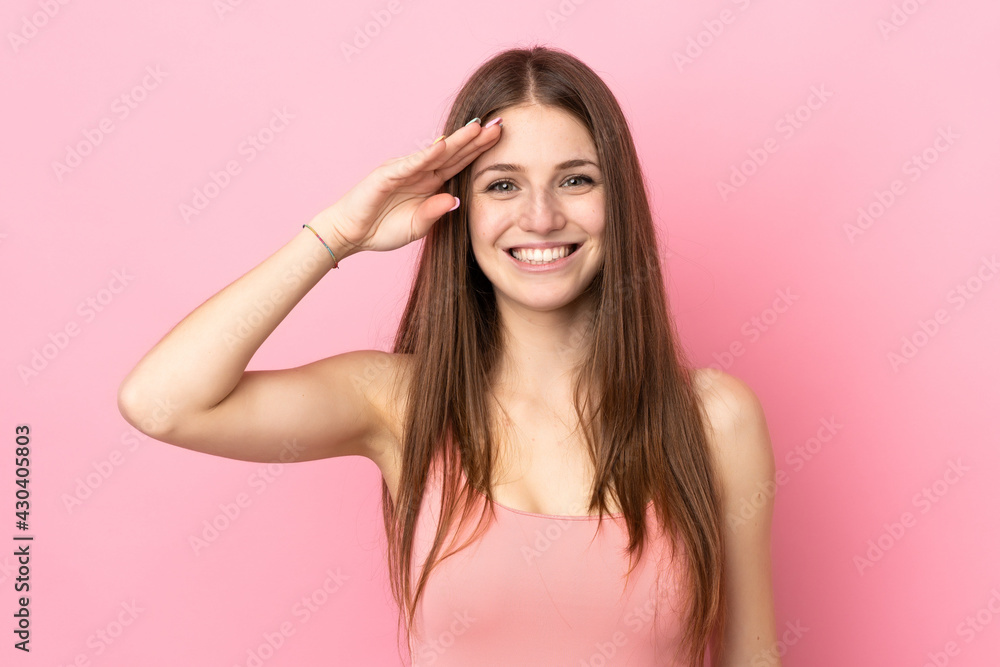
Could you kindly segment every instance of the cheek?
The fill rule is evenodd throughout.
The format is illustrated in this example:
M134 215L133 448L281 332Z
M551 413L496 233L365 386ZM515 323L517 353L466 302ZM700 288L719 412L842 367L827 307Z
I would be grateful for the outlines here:
M480 247L494 245L502 230L502 218L496 211L484 210L481 206L469 214L475 216L470 219L469 230L472 242Z
M602 225L605 214L605 202L603 194L591 193L587 196L583 196L567 201L567 212L581 222L586 222L591 225L597 224Z
M573 218L579 226L592 236L598 236L602 235L605 227L605 216L603 208L595 208L592 206L586 206L572 213Z

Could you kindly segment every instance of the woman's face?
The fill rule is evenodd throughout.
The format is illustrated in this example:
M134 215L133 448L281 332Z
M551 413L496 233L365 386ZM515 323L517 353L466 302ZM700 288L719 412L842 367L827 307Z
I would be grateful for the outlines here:
M593 280L604 262L603 244L605 189L594 143L587 129L574 116L560 109L535 104L502 109L503 127L499 141L471 164L472 177L469 228L473 252L478 265L493 285L499 307L546 311L561 308L574 302ZM528 248L544 248L537 252Z

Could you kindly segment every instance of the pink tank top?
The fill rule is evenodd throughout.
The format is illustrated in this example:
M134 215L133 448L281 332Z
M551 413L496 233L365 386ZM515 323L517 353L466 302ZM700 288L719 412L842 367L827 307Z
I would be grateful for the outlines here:
M440 667L543 666L590 667L624 665L631 667L678 666L681 613L679 583L683 561L670 559L670 546L657 525L653 503L647 506L647 541L641 558L626 583L628 533L621 515L606 515L598 532L597 516L555 516L530 513L495 504L496 520L487 515L488 527L478 540L434 566L418 605L409 647L413 667ZM413 555L413 582L417 581L432 544L440 511L441 485L440 465L432 466L417 521ZM471 527L463 528L457 544L463 544L476 526L485 497L477 492ZM438 555L450 552L455 547L447 539ZM654 603L660 607L654 620Z

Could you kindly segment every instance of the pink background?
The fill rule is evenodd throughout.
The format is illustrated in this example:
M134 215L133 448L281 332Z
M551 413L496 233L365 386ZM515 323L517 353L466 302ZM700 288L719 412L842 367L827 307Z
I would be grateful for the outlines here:
M381 161L417 150L438 135L452 97L468 73L499 49L539 42L566 48L593 67L614 91L631 123L662 232L671 302L684 342L699 365L724 368L754 387L767 412L779 475L772 539L776 612L784 665L995 665L1000 651L1000 550L998 525L997 327L1000 322L997 90L999 5L991 2L794 1L409 3L235 2L147 2L59 3L17 0L4 6L4 144L0 260L4 299L0 541L14 545L14 425L31 425L32 652L13 650L13 546L0 548L1 663L47 665L250 665L269 632L293 630L263 665L398 664L379 510L379 471L370 461L352 456L273 469L185 451L138 435L116 411L116 387L138 359L187 313L273 252ZM313 290L260 349L250 369L288 367L356 348L388 349L409 287L416 245L393 252L352 257ZM180 213L230 160L241 168L189 222ZM250 500L225 530L198 552L188 541L241 497ZM272 123L275 109L290 115L252 160L239 146ZM80 144L87 155L59 174L54 165ZM861 207L872 211L871 222L849 234ZM301 599L323 600L306 617Z

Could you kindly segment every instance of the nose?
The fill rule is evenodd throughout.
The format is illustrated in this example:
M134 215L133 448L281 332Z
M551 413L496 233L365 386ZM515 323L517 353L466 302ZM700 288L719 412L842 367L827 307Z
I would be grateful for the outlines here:
M541 236L562 228L565 224L566 220L557 200L552 193L543 188L536 190L534 195L524 199L526 208L520 217L520 225L523 230L533 232Z

